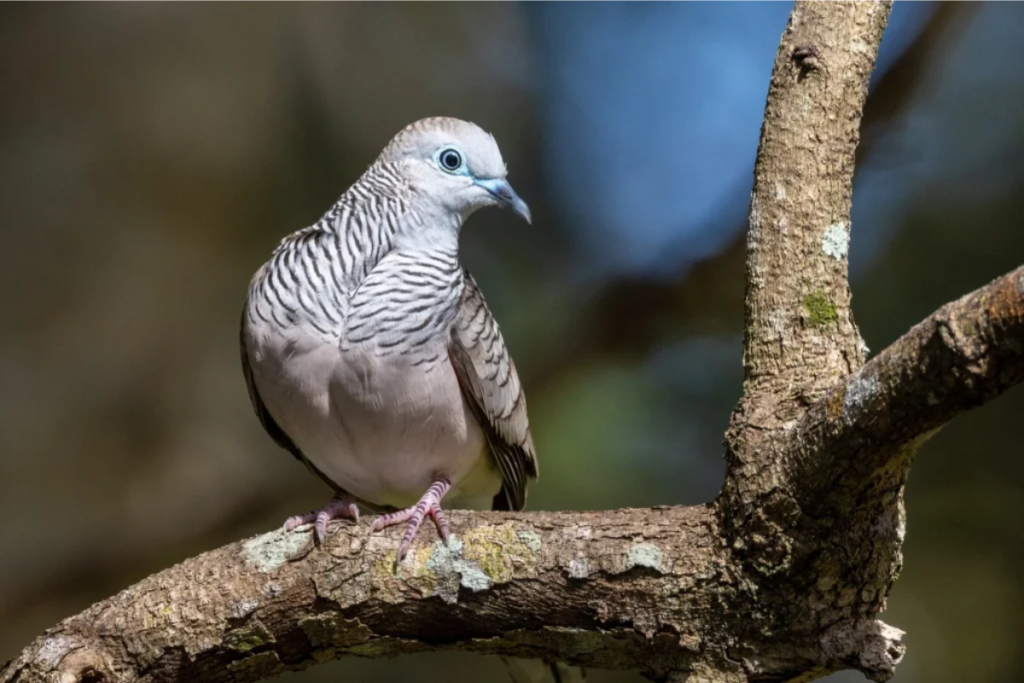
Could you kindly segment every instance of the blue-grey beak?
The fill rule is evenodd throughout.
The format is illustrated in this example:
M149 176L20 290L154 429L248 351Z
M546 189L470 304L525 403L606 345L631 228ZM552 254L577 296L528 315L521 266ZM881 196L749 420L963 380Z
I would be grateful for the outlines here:
M524 219L527 223L531 223L531 213L528 206L517 194L506 180L502 179L485 179L481 180L477 180L476 184L488 191L494 197L504 206L511 209L515 213Z

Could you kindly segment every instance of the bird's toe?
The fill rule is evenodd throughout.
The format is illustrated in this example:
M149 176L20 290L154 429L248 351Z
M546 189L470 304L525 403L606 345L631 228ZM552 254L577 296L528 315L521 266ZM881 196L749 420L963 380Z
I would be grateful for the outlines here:
M304 525L313 524L314 533L318 542L322 545L326 537L328 523L333 519L348 518L358 523L359 519L359 512L357 504L348 494L340 493L335 495L325 507L318 511L313 511L300 515L289 517L283 527L285 531L290 531Z

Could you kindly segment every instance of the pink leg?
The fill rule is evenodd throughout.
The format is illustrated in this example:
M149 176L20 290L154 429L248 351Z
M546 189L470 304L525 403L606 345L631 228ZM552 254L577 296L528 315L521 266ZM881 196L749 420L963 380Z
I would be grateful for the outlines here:
M372 526L372 531L378 531L392 525L408 522L408 526L398 548L397 558L400 562L405 556L425 517L429 515L434 522L442 539L447 542L450 532L448 524L439 504L444 495L450 490L451 484L447 479L443 478L434 482L416 505L407 509L384 515L375 520Z
M348 493L338 492L324 508L288 518L284 525L284 531L290 531L302 525L313 523L317 541L322 545L326 535L326 528L329 521L333 519L348 517L359 523L359 511L354 499Z

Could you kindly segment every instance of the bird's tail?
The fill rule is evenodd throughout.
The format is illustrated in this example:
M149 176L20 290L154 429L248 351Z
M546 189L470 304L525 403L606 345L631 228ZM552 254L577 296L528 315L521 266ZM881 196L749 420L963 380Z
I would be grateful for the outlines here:
M507 657L502 657L513 683L586 683L586 670L581 667L570 666L561 662L548 663L539 659L527 659Z

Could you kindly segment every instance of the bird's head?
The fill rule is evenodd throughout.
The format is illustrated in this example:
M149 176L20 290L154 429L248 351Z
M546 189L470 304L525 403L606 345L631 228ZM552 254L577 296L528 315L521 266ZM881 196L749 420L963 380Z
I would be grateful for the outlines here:
M527 205L516 193L506 179L507 170L494 137L473 123L446 117L433 117L414 122L398 133L380 155L378 163L398 163L421 196L437 204L438 208L456 215L463 220L477 210L487 206L500 206L508 208L527 221L531 222L531 214Z

